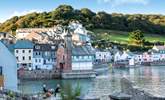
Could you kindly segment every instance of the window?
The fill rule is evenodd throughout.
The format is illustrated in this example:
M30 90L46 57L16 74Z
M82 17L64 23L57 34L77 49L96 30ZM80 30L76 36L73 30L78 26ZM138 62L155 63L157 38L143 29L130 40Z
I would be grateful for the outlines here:
M36 54L37 55L38 55L37 51Z
M25 53L25 50L22 50L22 53Z
M31 53L31 50L29 50L29 53Z
M45 56L50 56L50 52L46 51L45 54Z
M17 53L20 51L16 50L16 54Z
M40 51L38 54L40 55Z
M41 59L39 59L39 62L41 62Z
M22 60L25 60L25 57L23 55Z
M18 57L15 58L18 60Z
M0 75L3 75L2 65L1 67L0 65Z
M4 34L4 38L6 38L6 34Z
M44 60L44 64L46 64L46 60Z
M35 59L35 62L37 62L37 59Z
M31 56L29 56L29 60L31 60Z
M63 60L65 60L65 56L63 54Z

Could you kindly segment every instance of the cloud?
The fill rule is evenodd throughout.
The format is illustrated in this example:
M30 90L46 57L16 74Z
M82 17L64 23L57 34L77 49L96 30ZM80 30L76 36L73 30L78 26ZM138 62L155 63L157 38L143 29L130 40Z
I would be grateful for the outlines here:
M20 16L24 15L35 12L38 12L39 13L44 11L40 10L32 9L34 10L30 10L20 11L14 11L10 14L7 16L3 18L0 18L0 23L2 23L6 21L6 20L11 18L15 16Z
M112 5L110 6L114 6L112 7L116 6L128 4L138 4L147 5L149 2L149 0L96 0L100 3L108 3Z
M21 11L23 12L15 11L8 17L19 16L26 15L27 14L35 12L39 12L37 13L44 12L41 10L29 10L25 11Z

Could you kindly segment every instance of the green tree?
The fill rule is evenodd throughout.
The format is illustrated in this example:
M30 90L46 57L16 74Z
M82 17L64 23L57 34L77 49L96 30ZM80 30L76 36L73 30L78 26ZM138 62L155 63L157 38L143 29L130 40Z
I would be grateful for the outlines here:
M144 34L141 30L136 30L134 31L129 33L129 39L130 43L132 43L138 45L143 45L144 41L145 41Z
M73 17L73 12L74 8L73 10L72 6L68 5L61 5L55 9L52 13L52 18L53 20L58 19L71 19L69 18Z

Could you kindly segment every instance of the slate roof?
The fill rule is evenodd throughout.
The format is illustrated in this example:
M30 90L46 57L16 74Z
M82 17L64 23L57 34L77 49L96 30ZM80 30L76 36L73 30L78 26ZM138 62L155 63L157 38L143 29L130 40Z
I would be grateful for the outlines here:
M33 49L34 44L30 41L28 40L17 40L17 41L14 47L16 49Z
M93 50L88 46L73 46L72 49L72 55L77 56L81 56L88 55L86 56L90 55L94 55L95 51L94 53Z
M126 53L130 56L134 56L135 54L129 51L127 52Z
M56 51L57 50L57 46L56 45L46 44L37 44L35 45L33 50L36 51Z

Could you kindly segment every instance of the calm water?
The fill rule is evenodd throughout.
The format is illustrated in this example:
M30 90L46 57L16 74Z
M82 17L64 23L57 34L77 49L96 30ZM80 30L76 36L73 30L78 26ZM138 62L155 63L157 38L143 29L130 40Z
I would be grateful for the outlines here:
M104 76L108 76L112 81L110 81L110 84L112 84L113 88L114 91L120 88L119 87L121 77L126 77L130 79L130 80L135 82L138 86L146 90L147 91L156 95L165 95L164 93L165 91L165 66L155 66L151 67L144 67L125 69L110 69L108 72L104 73ZM56 88L54 87L58 84L61 84L61 86L66 86L67 84L71 84L74 88L78 83L81 85L83 94L87 92L87 91L93 87L93 85L94 79L81 79L77 80L57 80L33 81L25 81L21 82L21 84L18 89L24 93L34 93L41 92L42 90L42 85L45 84L49 87L47 88Z

